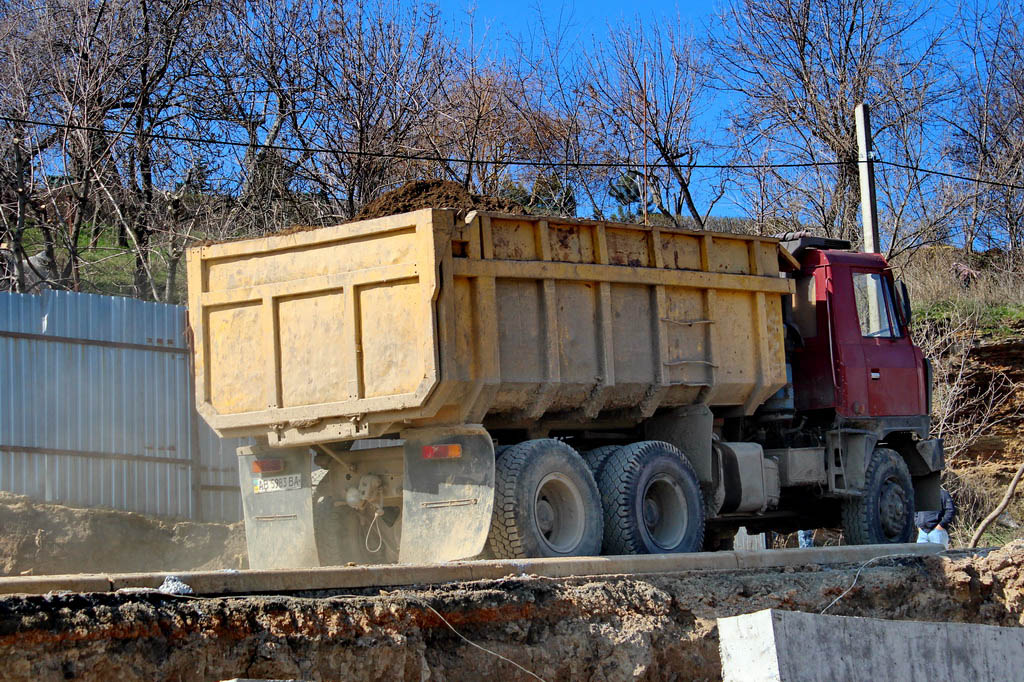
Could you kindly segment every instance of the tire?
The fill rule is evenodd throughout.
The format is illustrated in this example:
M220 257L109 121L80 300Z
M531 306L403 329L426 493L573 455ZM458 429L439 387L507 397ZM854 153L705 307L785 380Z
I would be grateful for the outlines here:
M335 505L335 500L330 470L319 470L312 473L312 482L314 487L313 500L314 535L321 566L340 566L348 563L365 564L391 563L397 561L397 555L382 543L381 550L373 554L366 549L366 538L370 523L359 512L346 505Z
M504 451L496 461L494 510L489 540L491 552L498 559L599 555L602 541L602 519L599 493L593 477L580 455L565 443L550 438L523 442Z
M643 441L620 449L605 461L599 480L604 512L604 535L603 550L605 554L648 554L695 552L702 550L705 521L704 501L695 471L679 450L667 443L656 441Z
M611 445L606 445L594 449L582 454L584 460L594 477L596 481L600 474L601 468L610 456L621 448L621 446Z
M862 497L845 500L842 506L842 521L846 541L850 544L889 544L910 542L913 536L915 503L912 481L907 465L898 453L888 448L876 448L872 454L865 476L865 491Z

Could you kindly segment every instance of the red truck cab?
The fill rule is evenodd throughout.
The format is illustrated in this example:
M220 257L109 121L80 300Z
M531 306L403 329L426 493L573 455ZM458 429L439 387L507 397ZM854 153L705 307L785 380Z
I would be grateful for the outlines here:
M793 307L793 320L802 341L793 352L794 398L797 411L834 410L837 415L848 418L915 416L928 414L929 377L921 350L913 344L909 332L909 313L904 286L895 281L887 263L880 254L806 248L798 255L801 265Z

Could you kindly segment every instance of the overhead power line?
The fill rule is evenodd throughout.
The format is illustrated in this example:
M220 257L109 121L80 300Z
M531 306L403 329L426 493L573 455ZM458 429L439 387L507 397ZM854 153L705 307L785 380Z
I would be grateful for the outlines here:
M913 165L903 164L896 162L880 160L876 160L875 163L928 174L975 183L1011 189L1015 189L1024 190L1024 185L1019 185L973 177L942 171L932 169L928 169Z
M473 159L441 156L437 155L345 150L336 148L273 144L251 144L247 142L209 138L203 138L162 133L146 133L152 139L198 144L289 151L301 153L321 153L360 157L400 160L434 162L532 166L536 167L567 166L586 168L633 168L640 164L626 162L546 161L523 159ZM23 119L0 115L0 120L27 125L36 125L73 130L98 132L110 135L136 137L143 134L129 130L117 130L96 126ZM745 169L790 168L842 165L841 161L820 162L767 163L753 164L699 164L686 167L702 169ZM676 165L666 163L652 164L647 167L660 168L670 168Z
M248 142L161 133L145 133L151 139L195 144L309 153L333 154L354 157L456 164L482 164L538 167L567 166L578 168L636 168L640 164L620 161L543 161L527 159L474 159L442 156L438 155L348 150L337 148L274 144L252 144ZM717 170L751 170L824 167L858 163L857 159L846 161L774 162L743 164L687 164L686 168ZM921 173L1009 189L1024 190L1024 186L985 179L885 160L874 160L875 165L885 165ZM88 131L117 136L139 137L143 134L129 130L115 130L103 127L25 119L0 115L0 120L18 124L43 126L63 129ZM648 163L647 168L673 168L676 164L660 163Z

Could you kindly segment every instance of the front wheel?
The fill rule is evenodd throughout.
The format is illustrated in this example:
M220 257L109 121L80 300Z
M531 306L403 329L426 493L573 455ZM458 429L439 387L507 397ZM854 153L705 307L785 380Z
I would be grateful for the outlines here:
M865 488L863 496L843 501L842 516L844 533L849 544L893 544L910 542L913 536L915 503L912 480L906 464L902 457L894 450L879 447L873 451L865 476Z

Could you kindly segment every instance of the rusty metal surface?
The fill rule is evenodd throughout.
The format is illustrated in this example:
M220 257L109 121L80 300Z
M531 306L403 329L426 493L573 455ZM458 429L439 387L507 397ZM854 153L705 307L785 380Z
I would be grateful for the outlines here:
M192 393L185 333L185 308L108 296L48 291L38 295L0 293L0 489L46 501L81 506L98 506L199 520L236 521L241 517L234 450L241 441L222 442L192 410Z
M812 565L858 564L885 556L918 557L936 556L945 552L943 545L924 543L867 545L775 550L710 552L706 553L472 561L441 564L355 566L304 569L186 572L172 573L199 594L235 594L441 584L459 581L498 579L511 575L525 575L553 578L611 575L663 574L699 570L730 570ZM43 594L56 590L83 592L115 591L124 588L158 588L169 572L125 574L0 577L0 594Z

